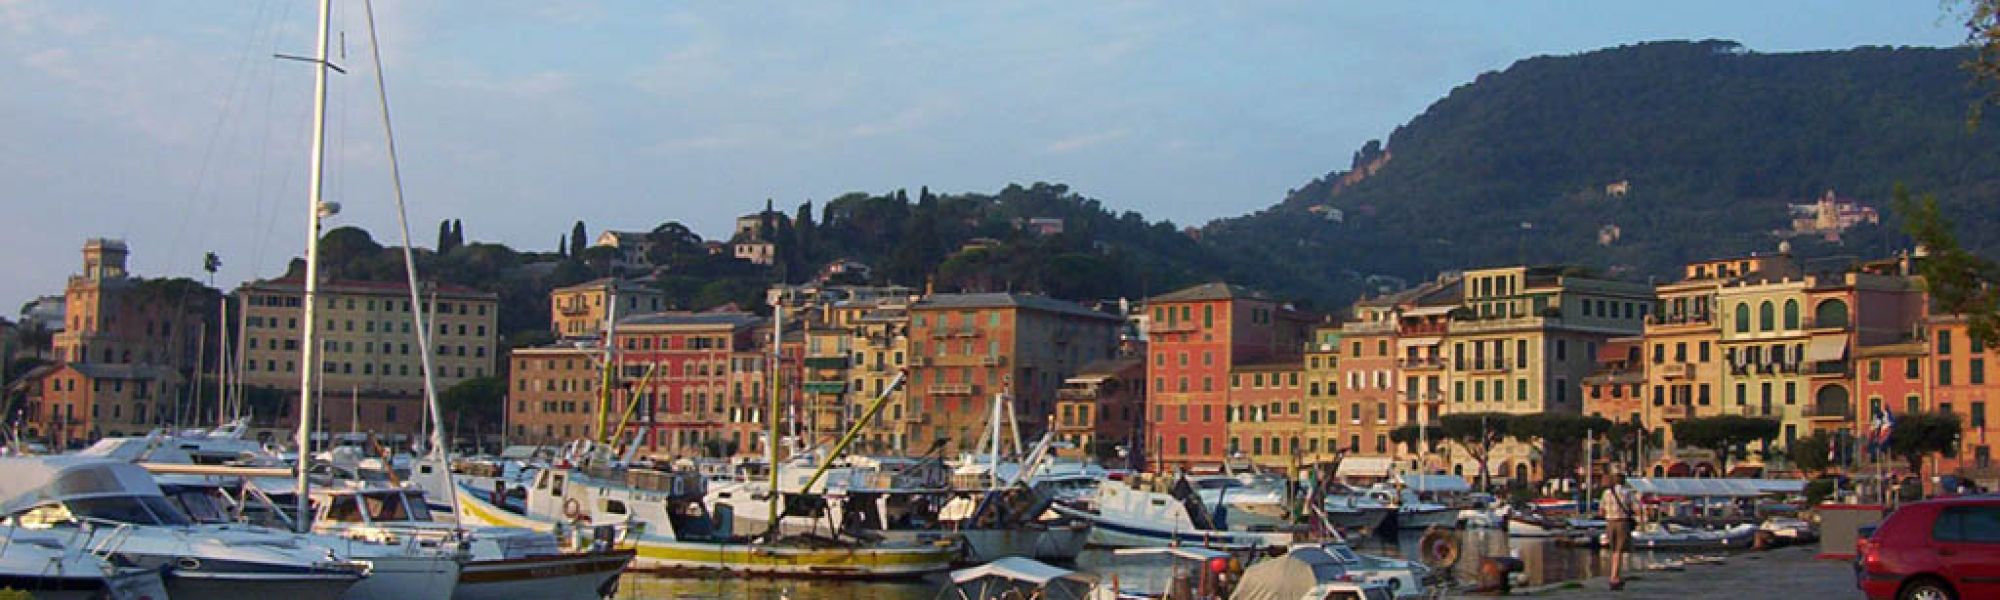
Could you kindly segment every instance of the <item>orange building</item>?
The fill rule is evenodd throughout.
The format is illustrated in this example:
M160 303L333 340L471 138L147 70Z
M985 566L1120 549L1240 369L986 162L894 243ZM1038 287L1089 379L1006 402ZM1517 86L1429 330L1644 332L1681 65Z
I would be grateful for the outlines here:
M1003 293L933 294L909 305L910 376L905 393L910 403L908 448L926 447L937 440L950 440L953 448L971 451L988 419L990 403L997 394L1009 393L1024 437L1039 436L1045 429L1063 382L1089 363L1116 357L1122 318L1073 303L1032 295Z
M1151 436L1149 453L1156 468L1201 464L1218 465L1226 458L1225 412L1228 405L1226 382L1233 364L1299 359L1313 318L1260 292L1222 283L1207 283L1148 299L1148 378L1152 380L1148 398Z
M598 368L604 358L602 349L593 344L570 344L531 348L521 348L511 351L509 358L511 364L508 400L509 443L555 445L579 439L591 439L596 428L602 371ZM621 415L607 415L608 426L614 423Z
M1118 358L1090 363L1065 380L1057 395L1055 428L1058 440L1070 443L1086 455L1096 457L1102 464L1127 468L1139 462L1144 436L1145 370L1143 360L1136 358Z
M1986 430L2000 414L2000 384L1989 370L1996 358L1994 349L1968 332L1966 319L1959 315L1940 315L1929 319L1931 365L1934 376L1931 397L1933 401L1924 409L1958 414L1963 428L1956 457L1940 457L1932 474L1953 474L1993 486L2000 477L1993 464L1992 449L1994 442ZM1899 410L1910 411L1898 403Z

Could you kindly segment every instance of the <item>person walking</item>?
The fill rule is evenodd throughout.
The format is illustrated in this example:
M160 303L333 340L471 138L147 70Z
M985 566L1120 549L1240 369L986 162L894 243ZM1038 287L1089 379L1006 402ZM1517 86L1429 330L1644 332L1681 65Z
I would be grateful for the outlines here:
M1624 584L1622 573L1632 533L1639 517L1637 493L1625 485L1625 476L1621 473L1612 473L1599 505L1606 523L1606 542L1612 554L1609 577L1610 590L1622 590Z

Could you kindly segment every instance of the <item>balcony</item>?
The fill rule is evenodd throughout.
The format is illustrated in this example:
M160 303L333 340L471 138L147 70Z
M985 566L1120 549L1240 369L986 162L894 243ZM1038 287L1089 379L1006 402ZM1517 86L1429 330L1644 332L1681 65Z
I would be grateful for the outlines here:
M1064 388L1057 390L1056 400L1061 401L1094 402L1098 400L1099 394L1095 389L1089 389Z
M1397 359L1396 363L1399 368L1410 370L1418 370L1441 369L1445 366L1442 359L1437 357L1405 357Z
M1464 369L1468 372L1477 374L1484 373L1498 373L1508 371L1508 363L1504 360L1475 360L1469 362L1470 369Z
M866 347L881 349L889 349L896 346L895 339L889 336L880 336L870 335L862 337L862 342Z
M978 391L977 387L971 384L957 383L939 383L930 385L929 390L930 395L945 396L964 396L976 394Z
M942 356L923 357L920 366L937 367L997 367L1004 366L1008 363L1007 356L981 355L946 355Z
M807 381L802 384L802 388L806 393L823 394L841 394L846 392L847 383L839 381Z
M1400 396L1403 402L1408 403L1416 403L1421 402L1431 404L1441 403L1444 399L1444 393L1440 390L1433 390L1425 392L1404 393Z
M1147 334L1178 333L1187 333L1196 331L1200 328L1192 321L1177 321L1168 323L1150 322L1147 328Z
M1648 316L1645 321L1646 325L1667 327L1692 325L1697 326L1708 326L1713 324L1712 315L1704 313L1688 314L1664 314L1656 313Z
M1843 360L1833 360L1831 361L1814 361L1807 372L1813 376L1830 376L1845 377L1851 375L1851 363Z
M1383 320L1381 321L1371 321L1351 322L1342 324L1341 329L1343 333L1352 334L1372 334L1395 333L1399 326L1394 320Z
M562 303L557 306L557 310L562 314L566 316L575 316L587 314L589 310L587 306L581 303Z
M1671 421L1686 419L1690 416L1690 407L1685 404L1670 404L1658 407L1658 412L1662 420Z
M1692 363L1667 363L1661 366L1661 372L1663 377L1667 379L1688 379L1694 377L1695 370Z
M931 330L931 338L979 337L982 333L979 328L970 326L959 326L957 327L942 327Z
M1852 407L1844 402L1832 403L1828 406L1810 405L1803 407L1801 413L1805 419L1813 421L1851 421L1856 417Z
M844 356L818 357L809 357L804 359L804 366L811 369L836 370L845 369L849 366L849 357Z

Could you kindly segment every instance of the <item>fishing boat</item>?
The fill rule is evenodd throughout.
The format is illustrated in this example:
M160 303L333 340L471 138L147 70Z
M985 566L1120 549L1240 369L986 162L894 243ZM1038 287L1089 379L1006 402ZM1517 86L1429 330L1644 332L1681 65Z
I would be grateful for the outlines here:
M1228 512L1230 521L1234 524L1244 526L1282 527L1290 524L1292 520L1289 499L1289 481L1272 474L1253 471L1236 472L1188 477L1206 507L1221 507Z
M458 496L462 516L472 523L568 533L583 527L594 536L602 533L637 551L632 568L673 573L724 573L743 576L878 579L913 578L947 570L959 551L955 544L913 545L878 543L828 536L768 536L761 538L727 534L728 515L712 515L702 501L704 480L698 473L658 471L634 467L556 468L541 471L528 487L525 511L518 514L489 503L487 495L461 483Z
M1118 548L1140 548L1166 546L1187 546L1231 550L1287 546L1295 539L1290 531L1248 531L1227 529L1225 523L1218 522L1184 480L1177 480L1173 492L1159 492L1135 489L1123 482L1107 481L1100 485L1089 510L1057 503L1050 507L1064 516L1089 522L1092 526L1088 542L1094 546Z
M1458 511L1447 506L1424 501L1416 492L1407 488L1385 484L1377 484L1368 490L1368 496L1378 503L1392 508L1385 520L1384 529L1423 530L1433 527L1454 528L1458 523Z
M36 535L36 532L13 528L0 545L0 589L14 590L27 593L32 598L55 600L140 600L163 599L167 597L161 570L117 565L83 549L82 545L64 537Z
M1421 598L1429 595L1433 587L1430 583L1435 573L1430 568L1419 562L1356 552L1345 539L1336 537L1333 541L1293 545L1294 551L1304 548L1318 549L1340 563L1354 581L1381 584L1396 598Z
M369 563L339 558L335 550L312 538L258 527L199 524L169 502L151 476L141 467L119 461L88 457L58 456L0 459L0 512L10 526L67 536L64 544L81 546L124 565L165 570L164 583L169 596L185 598L236 597L283 598L289 600L334 600L368 577Z
M1601 519L1589 519L1530 512L1507 514L1505 526L1506 533L1511 537L1540 538L1558 537L1569 535L1601 532L1605 527L1605 521Z

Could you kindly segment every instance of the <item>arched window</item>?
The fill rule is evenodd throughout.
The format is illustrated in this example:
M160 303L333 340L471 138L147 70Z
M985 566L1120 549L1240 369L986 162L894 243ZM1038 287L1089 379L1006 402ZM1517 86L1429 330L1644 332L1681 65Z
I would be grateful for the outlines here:
M1798 301L1794 299L1788 299L1785 303L1783 309L1783 327L1787 330L1797 330L1800 326L1800 307Z
M1816 391L1814 405L1814 414L1825 417L1837 416L1846 417L1851 417L1851 406L1849 400L1849 393L1845 387L1837 384L1823 387Z
M1736 307L1734 320L1736 333L1748 333L1751 321L1749 305L1746 303L1739 303Z
M1843 300L1835 299L1829 299L1816 305L1814 314L1815 322L1815 327L1824 328L1845 328L1848 324L1848 306Z
M1769 301L1765 301L1760 304L1758 312L1758 331L1773 331L1775 328L1775 305Z

